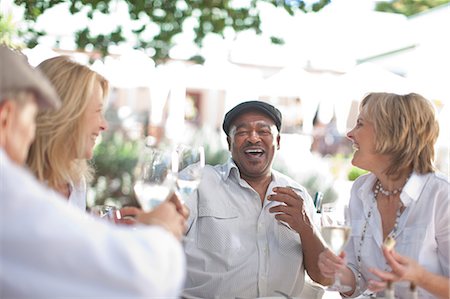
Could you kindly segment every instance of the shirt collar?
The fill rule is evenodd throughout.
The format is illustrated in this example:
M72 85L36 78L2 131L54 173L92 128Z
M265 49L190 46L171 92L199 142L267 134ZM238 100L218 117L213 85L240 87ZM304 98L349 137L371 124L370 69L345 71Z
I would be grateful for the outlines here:
M415 172L413 172L405 185L401 194L400 197L404 205L407 206L412 202L413 202L417 201L424 188L427 181L428 181L429 175L430 174L419 174Z
M372 173L368 173L367 175L366 173L367 179L363 182L362 186L358 189L358 196L364 203L365 204L369 204L373 201L371 199L373 195L372 189L374 184L376 180L376 176Z
M237 166L231 157L227 160L227 161L224 166L224 170L222 174L223 180L227 180L230 176L232 172L233 169L236 169L233 171L236 176L239 177L239 170Z
M225 164L224 165L223 171L222 174L222 178L225 182L231 175L233 175L237 178L240 179L240 174L239 169L232 158L229 158ZM272 180L276 182L279 177L276 173L277 172L272 170L271 172Z

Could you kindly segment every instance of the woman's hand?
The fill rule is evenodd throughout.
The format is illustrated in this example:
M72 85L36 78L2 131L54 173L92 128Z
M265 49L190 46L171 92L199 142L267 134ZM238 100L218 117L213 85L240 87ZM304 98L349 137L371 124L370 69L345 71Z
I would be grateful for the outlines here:
M190 212L186 205L182 203L181 199L180 201L180 196L175 192L176 193L172 193L168 200L169 201L175 204L177 210L179 214L183 216L185 220L187 220L189 216Z
M392 271L388 272L384 271L374 268L369 269L369 271L379 277L382 281L369 280L369 288L371 291L378 292L384 290L387 286L388 281L392 282L401 281L409 281L415 283L417 282L418 277L420 277L423 269L416 261L408 257L403 256L397 253L393 250L389 250L385 247L383 247L383 253L389 266L391 267Z
M172 233L180 241L186 230L186 221L185 215L179 212L177 207L174 202L170 201L165 201L149 213L141 213L137 215L136 220L141 223L151 225L158 225L164 228L168 231Z
M322 275L328 278L334 279L336 273L341 272L346 266L345 256L345 252L341 252L340 256L335 255L332 251L327 248L319 254L318 265Z
M133 225L137 223L136 219L134 218L139 214L144 212L140 209L136 207L124 207L119 210L120 214L120 219L116 218L114 223L118 224Z

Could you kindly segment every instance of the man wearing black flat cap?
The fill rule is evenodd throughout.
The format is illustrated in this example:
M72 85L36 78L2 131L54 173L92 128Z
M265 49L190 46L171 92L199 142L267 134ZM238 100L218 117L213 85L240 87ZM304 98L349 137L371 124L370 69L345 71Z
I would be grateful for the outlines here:
M231 157L224 165L206 166L199 188L186 202L191 212L188 222L188 230L185 240L185 246L188 268L184 298L251 298L277 296L282 292L291 296L300 296L304 283L304 269L316 282L325 283L325 278L321 275L317 265L318 254L325 248L313 226L313 203L305 188L290 178L272 169L273 159L280 146L280 131L282 123L282 116L279 110L270 104L259 101L248 101L235 106L225 116L222 127L227 136Z

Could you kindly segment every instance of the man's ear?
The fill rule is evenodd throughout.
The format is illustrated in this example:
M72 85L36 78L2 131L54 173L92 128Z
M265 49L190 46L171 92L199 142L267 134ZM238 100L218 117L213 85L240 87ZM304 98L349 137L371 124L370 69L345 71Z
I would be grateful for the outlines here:
M3 149L6 145L6 142L7 136L11 130L11 125L13 125L12 118L13 120L15 106L11 101L5 100L4 101L0 103L0 145Z
M277 150L281 149L280 148L280 142L281 136L282 135L278 134L276 139L277 145Z
M0 106L0 129L4 130L7 127L11 120L11 116L14 112L14 105L11 101L7 100L6 100L1 103Z

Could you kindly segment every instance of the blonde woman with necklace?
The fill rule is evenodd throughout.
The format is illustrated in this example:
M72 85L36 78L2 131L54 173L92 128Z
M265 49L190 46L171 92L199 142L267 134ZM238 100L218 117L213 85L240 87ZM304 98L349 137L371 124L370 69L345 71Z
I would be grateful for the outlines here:
M341 273L342 284L351 286L352 290L342 295L346 297L356 297L362 294L381 293L392 284L396 298L412 298L410 286L417 288L418 298L449 298L450 230L449 210L450 206L448 178L435 172L433 165L434 153L434 145L439 134L439 130L433 107L429 101L417 94L398 95L387 93L370 93L362 100L356 125L347 135L352 142L355 152L351 164L371 172L356 180L352 188L349 206L349 212L352 228L352 235L345 252L338 257L329 250L324 250L319 257L319 268L324 276L332 278L336 272ZM417 272L412 275L404 275L407 267ZM387 243L395 244L395 248L390 250L385 247Z

